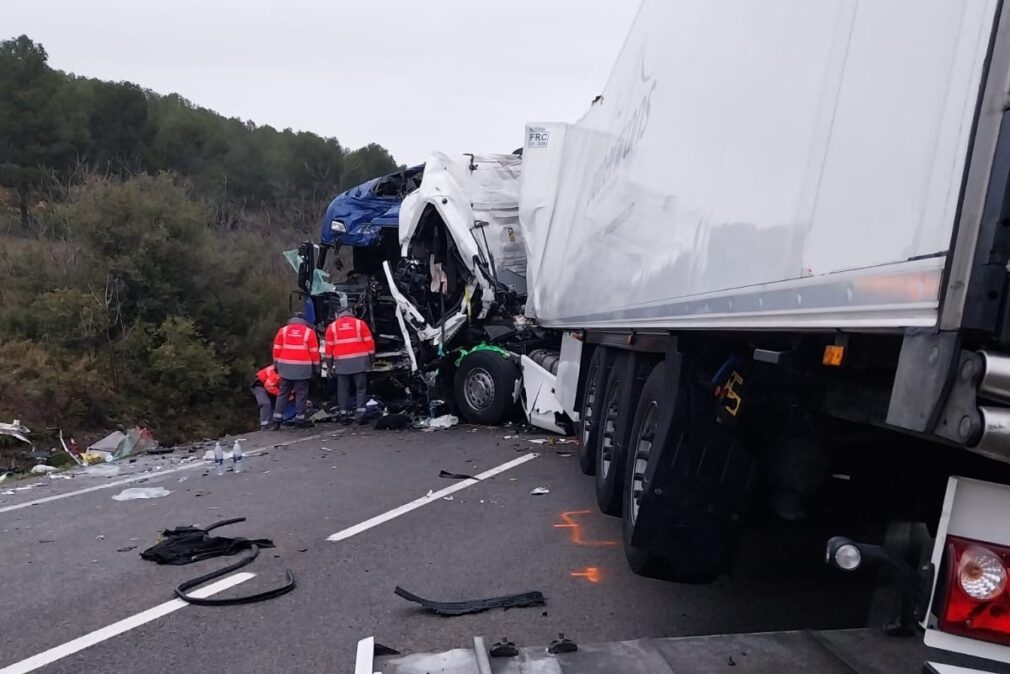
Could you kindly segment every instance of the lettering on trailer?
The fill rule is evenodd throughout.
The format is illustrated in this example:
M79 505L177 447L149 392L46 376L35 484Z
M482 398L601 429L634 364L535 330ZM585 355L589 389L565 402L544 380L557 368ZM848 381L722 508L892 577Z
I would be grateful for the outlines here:
M616 125L621 129L605 152L601 163L594 173L589 190L589 203L595 201L599 194L616 176L645 133L647 128L651 111L651 100L656 87L656 79L646 73L644 48L640 56L640 77L634 78L630 89L618 100L615 118Z
M550 134L549 130L544 127L529 127L527 145L528 148L539 148L548 146Z

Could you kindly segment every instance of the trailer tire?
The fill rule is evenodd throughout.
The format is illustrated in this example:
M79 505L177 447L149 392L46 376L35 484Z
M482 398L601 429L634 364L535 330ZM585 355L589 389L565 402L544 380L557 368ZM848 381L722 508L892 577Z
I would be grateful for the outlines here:
M632 545L636 517L643 487L642 481L651 451L652 437L658 424L659 397L662 393L662 365L657 365L647 379L637 405L631 431L624 476L622 538L624 551L629 568L635 573L642 576L665 579L671 572L668 561L655 553Z
M507 418L513 405L513 394L518 376L518 370L512 361L495 352L487 351L474 351L463 358L455 373L454 382L454 393L456 404L463 419L471 423L490 425L502 424Z
M592 423L599 418L608 371L606 367L607 355L605 348L601 346L596 348L589 363L580 409L578 430L579 436L579 444L577 452L579 466L582 472L587 475L595 475L596 447L598 440L598 425Z
M596 441L592 446L595 456L595 489L598 506L603 513L620 517L623 504L625 450L636 403L635 388L639 384L638 377L628 378L628 361L633 355L626 353L618 355L609 371L598 418L600 422ZM625 405L628 399L630 404Z

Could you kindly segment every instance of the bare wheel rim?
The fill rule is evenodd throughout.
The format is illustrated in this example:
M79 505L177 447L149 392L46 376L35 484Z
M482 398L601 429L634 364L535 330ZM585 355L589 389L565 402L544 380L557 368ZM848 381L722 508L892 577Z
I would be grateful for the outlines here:
M621 386L617 386L609 396L602 424L601 435L601 475L605 480L609 475L614 458L615 450L614 440L616 435L616 423L619 411L618 391Z
M474 368L467 374L464 386L464 394L467 404L476 411L484 411L492 405L495 397L495 385L494 380L490 373L484 368Z
M596 398L597 388L596 376L597 370L590 371L589 379L590 383L585 397L585 401L582 412L582 446L587 447L592 428L593 420L593 409Z
M656 431L658 411L658 407L656 401L651 401L643 416L639 433L634 448L636 453L633 468L630 495L630 513L632 525L636 522L644 489L644 478Z

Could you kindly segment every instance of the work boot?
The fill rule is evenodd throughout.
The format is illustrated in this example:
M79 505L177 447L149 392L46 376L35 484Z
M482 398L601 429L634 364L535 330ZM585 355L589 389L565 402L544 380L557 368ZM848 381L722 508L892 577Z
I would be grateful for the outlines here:
M298 428L309 428L313 425L311 421L303 417L301 418L296 417L293 422L293 425Z
M281 429L282 424L282 420L278 419L275 419L272 426L273 430L278 431Z

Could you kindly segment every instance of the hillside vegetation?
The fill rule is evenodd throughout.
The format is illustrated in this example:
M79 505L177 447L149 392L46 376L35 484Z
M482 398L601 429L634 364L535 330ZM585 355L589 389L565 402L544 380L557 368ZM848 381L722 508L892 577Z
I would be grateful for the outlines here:
M80 78L49 68L44 47L23 36L0 44L0 421L18 417L37 432L54 425L81 436L120 425L147 424L163 442L253 428L256 418L247 387L255 368L269 360L271 336L286 314L294 278L279 252L317 234L318 222L328 200L347 187L396 168L391 155L376 143L350 152L335 139L226 118L175 95L160 95L129 83Z

